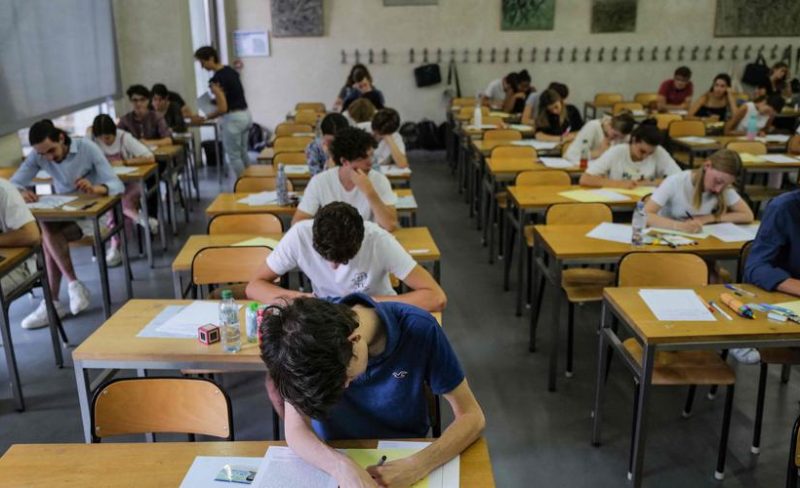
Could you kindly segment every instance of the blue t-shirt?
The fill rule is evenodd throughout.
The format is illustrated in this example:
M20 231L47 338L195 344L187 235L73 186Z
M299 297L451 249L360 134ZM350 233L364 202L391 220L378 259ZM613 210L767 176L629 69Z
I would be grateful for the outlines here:
M442 329L431 314L414 306L396 302L375 302L365 294L352 294L341 299L340 303L351 306L357 304L374 308L386 330L386 349L378 356L369 358L366 372L352 381L340 400L330 411L327 420L312 420L313 428L321 439L365 439L418 438L425 437L429 429L429 418L423 385L427 383L434 394L443 394L453 391L465 378L459 362Z
M800 279L800 189L779 196L771 201L764 212L760 227L753 244L745 266L744 280L771 292L782 282L790 278Z

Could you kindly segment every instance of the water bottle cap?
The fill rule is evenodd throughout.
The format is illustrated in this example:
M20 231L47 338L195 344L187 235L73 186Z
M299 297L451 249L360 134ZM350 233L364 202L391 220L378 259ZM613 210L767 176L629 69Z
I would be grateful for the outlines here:
M221 291L221 296L223 300L230 299L234 298L233 297L233 294L231 290L229 289L225 289Z
M252 302L248 304L248 309L252 311L256 311L258 308L259 307L259 303L255 302Z

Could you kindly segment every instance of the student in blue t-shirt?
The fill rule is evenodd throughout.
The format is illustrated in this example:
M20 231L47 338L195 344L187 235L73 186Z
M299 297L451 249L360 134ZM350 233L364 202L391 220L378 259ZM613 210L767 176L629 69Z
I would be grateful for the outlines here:
M409 486L459 454L480 436L485 424L484 415L469 386L459 363L444 333L432 315L414 306L396 302L376 302L362 293L343 297L338 303L312 298L298 298L286 306L271 308L275 312L263 322L261 354L274 385L269 391L271 400L284 418L287 443L303 459L334 477L341 486ZM322 442L333 439L417 438L427 435L429 426L424 388L426 383L434 394L443 395L453 410L454 420L430 446L408 458L387 460L382 466L372 466L364 470L346 456Z
M754 241L745 266L745 281L756 285L768 291L777 291L800 296L800 189L779 196L772 200L765 210L758 233Z

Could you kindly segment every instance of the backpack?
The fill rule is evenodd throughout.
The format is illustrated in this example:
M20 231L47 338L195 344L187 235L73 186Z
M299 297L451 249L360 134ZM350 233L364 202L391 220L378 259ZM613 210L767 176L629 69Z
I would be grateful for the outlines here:
M407 149L418 149L418 131L417 124L413 122L405 122L400 126L399 132L402 137Z
M259 152L267 146L267 142L269 138L269 131L263 128L260 124L253 122L248 131L248 150L250 151Z
M422 149L431 150L435 150L444 149L444 140L441 138L439 128L432 120L424 119L417 124L418 136L418 147Z

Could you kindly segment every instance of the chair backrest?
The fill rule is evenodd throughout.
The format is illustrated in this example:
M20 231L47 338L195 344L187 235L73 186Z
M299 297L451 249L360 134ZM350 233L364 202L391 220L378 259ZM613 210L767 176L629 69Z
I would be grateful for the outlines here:
M100 388L94 396L91 413L91 429L93 441L112 436L151 433L182 433L207 435L232 440L234 436L230 400L227 394L211 380L194 378L125 378L111 381Z
M739 284L744 282L744 274L747 261L753 245L753 241L749 241L744 244L740 250L737 269L737 276L736 280Z
M277 137L273 144L274 153L285 152L301 152L313 141L313 137L305 136L284 136L282 137Z
M612 114L617 115L625 110L632 112L645 110L643 104L638 102L616 102L612 107Z
M623 96L619 93L610 93L597 93L594 98L593 102L595 106L611 106L615 103L623 101Z
M271 213L265 212L263 213L241 214L220 214L213 217L209 223L207 231L209 235L232 234L281 234L284 230L282 220L277 216Z
M192 284L198 286L223 284L242 283L248 282L251 278L254 270L265 260L272 250L264 246L226 246L222 247L210 247L201 249L193 258L191 271L192 275Z
M271 191L276 189L276 177L269 176L271 177L241 177L235 182L234 189L234 193L255 193L263 191Z
M277 125L275 131L276 137L281 137L290 136L296 133L310 133L314 131L313 126L306 124L301 124L284 122Z
M474 103L473 106L462 106L459 111L458 115L458 119L471 120L474 112ZM482 116L488 116L490 111L488 106L482 106L481 108Z
M727 143L725 147L740 154L745 153L755 155L762 155L767 154L767 145L758 141L732 141Z
M677 114L667 113L658 113L654 115L654 116L659 130L666 131L671 123L674 121L679 121L683 119L682 115Z
M593 224L597 224L605 222L610 223L613 221L613 215L609 206L603 203L563 203L551 205L546 211L545 220L546 225L555 225L559 224L566 225Z
M669 123L668 128L668 135L672 138L688 136L705 136L706 132L704 121L696 120L676 120Z
M635 252L624 255L619 264L617 276L617 286L635 286L644 287L651 286L688 287L703 286L708 284L708 268L706 262L697 255L689 253L663 252Z
M535 170L533 171L524 171L518 174L515 180L515 186L567 186L571 184L571 179L569 174L565 171L551 170Z
M734 99L738 102L746 102L750 100L750 96L748 93L744 92L734 92L733 95Z
M508 129L495 129L491 130L487 130L483 136L484 140L506 140L510 141L522 139L522 135L520 131Z
M326 109L325 104L321 102L300 102L296 104L295 109L297 111L310 110L319 113L325 113Z
M297 151L290 152L281 152L273 155L273 165L277 170L278 164L291 165L306 165L307 163L305 152Z
M459 98L453 98L451 101L451 106L458 107L462 107L469 106L474 107L475 103L476 103L474 98L466 97Z
M300 110L295 113L294 122L300 124L305 124L315 126L319 117L319 113L314 110Z
M638 103L642 104L644 107L649 106L653 102L657 101L658 95L657 93L636 93L633 100Z
M530 159L533 161L537 161L537 154L536 149L530 146L498 145L491 150L490 157L493 159L498 158L521 159Z
M503 127L504 123L503 119L501 117L491 116L482 117L482 121L481 121L483 125L494 125L499 128L499 127ZM474 118L471 119L471 123L475 123Z

